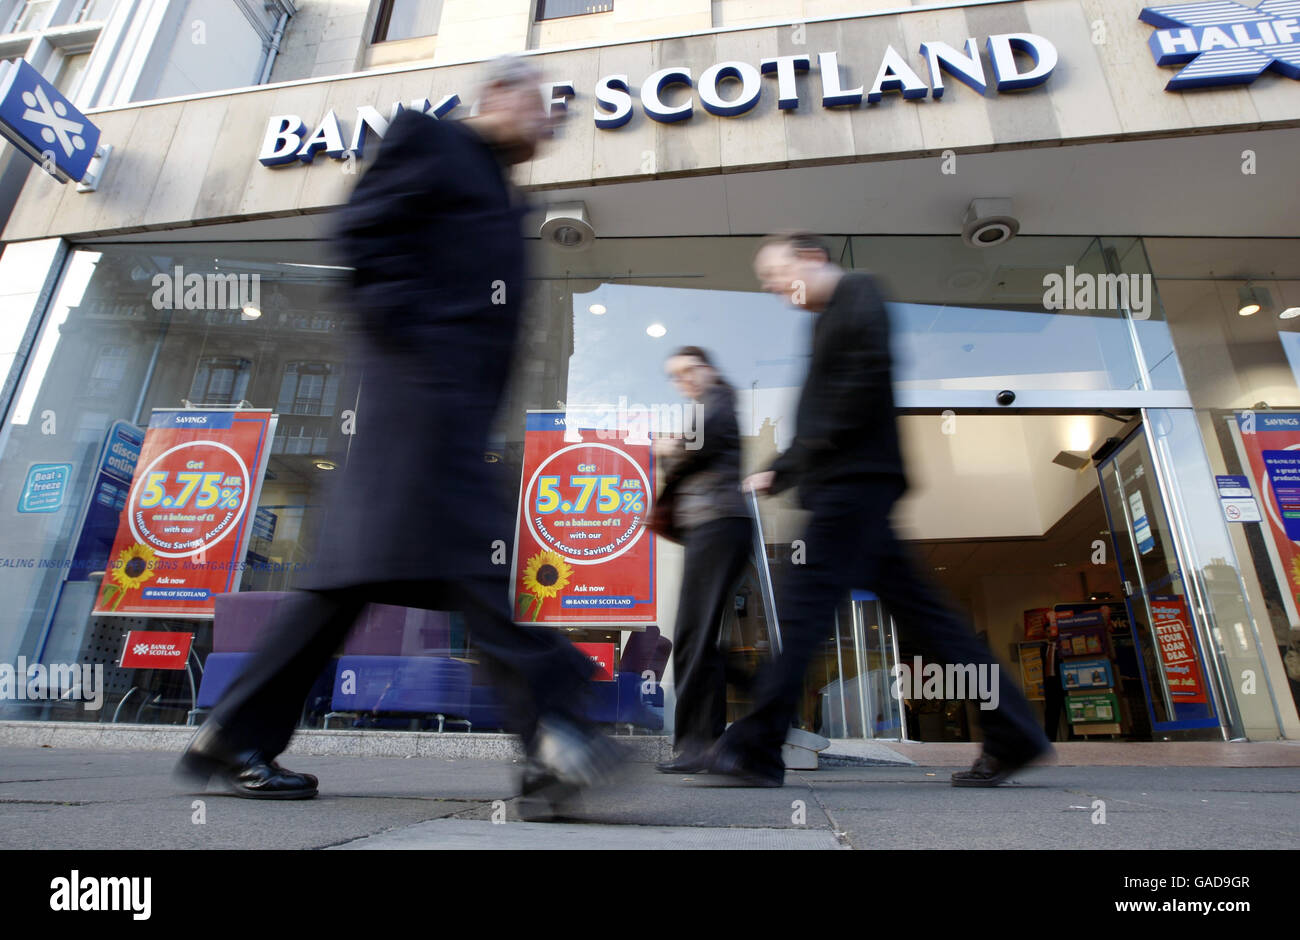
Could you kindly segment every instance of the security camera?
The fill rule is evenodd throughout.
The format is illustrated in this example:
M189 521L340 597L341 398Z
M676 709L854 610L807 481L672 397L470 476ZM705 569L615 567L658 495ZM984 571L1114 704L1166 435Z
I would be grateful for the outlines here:
M969 245L982 248L995 246L1007 242L1019 232L1020 222L1011 215L1012 209L1011 199L1005 198L976 198L971 201L963 218L962 238Z
M540 229L540 235L543 240L563 249L573 251L588 249L596 236L590 221L584 202L575 202L554 205L547 208L546 215Z

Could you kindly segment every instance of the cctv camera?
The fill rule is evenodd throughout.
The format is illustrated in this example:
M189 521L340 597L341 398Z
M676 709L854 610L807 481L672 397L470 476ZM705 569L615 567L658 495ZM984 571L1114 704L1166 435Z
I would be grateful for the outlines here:
M595 233L583 202L576 202L555 205L548 207L545 218L540 228L540 237L558 247L572 251L583 250L589 247L594 239Z
M1011 215L1012 208L1011 200L1006 198L978 198L971 201L963 218L962 238L970 246L984 248L1002 244L1014 237L1019 231L1019 221Z

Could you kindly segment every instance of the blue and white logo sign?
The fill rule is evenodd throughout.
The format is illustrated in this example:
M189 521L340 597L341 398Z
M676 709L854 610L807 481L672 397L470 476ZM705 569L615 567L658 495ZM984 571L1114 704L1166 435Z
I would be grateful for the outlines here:
M1186 65L1167 83L1166 90L1250 83L1269 67L1293 79L1300 78L1300 0L1263 0L1254 8L1229 0L1209 0L1202 2L1147 7L1138 15L1141 21L1158 28L1148 41L1157 65Z
M61 181L82 180L98 146L100 131L30 64L20 59L0 63L0 134Z

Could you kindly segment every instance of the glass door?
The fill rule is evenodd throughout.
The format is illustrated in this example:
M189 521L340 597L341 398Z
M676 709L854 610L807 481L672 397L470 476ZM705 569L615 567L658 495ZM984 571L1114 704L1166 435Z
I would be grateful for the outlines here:
M1137 428L1097 466L1117 564L1123 584L1138 672L1152 732L1219 727L1206 666L1198 610L1188 593L1170 523L1160 491L1144 426ZM1062 655L1067 658L1071 652L1062 646Z

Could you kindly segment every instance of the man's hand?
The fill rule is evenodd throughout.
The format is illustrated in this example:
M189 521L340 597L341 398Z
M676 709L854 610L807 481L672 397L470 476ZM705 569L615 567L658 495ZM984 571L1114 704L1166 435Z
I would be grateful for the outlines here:
M775 475L774 471L769 470L752 474L744 479L742 486L743 492L752 492L761 493L767 491L772 485Z

